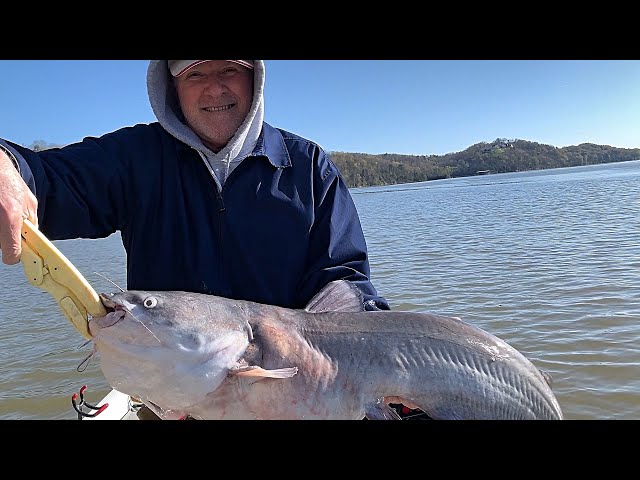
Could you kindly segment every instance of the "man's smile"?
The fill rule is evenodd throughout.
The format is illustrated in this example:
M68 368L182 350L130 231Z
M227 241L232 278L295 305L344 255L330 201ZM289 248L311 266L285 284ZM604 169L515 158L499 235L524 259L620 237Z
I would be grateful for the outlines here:
M227 110L232 108L236 105L235 104L231 104L229 105L214 107L206 107L202 109L205 111L210 112L214 112Z

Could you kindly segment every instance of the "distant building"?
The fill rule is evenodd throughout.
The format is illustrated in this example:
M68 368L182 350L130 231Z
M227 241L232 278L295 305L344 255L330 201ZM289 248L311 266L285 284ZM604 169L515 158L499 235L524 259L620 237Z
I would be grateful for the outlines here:
M508 141L495 141L487 147L482 149L480 153L489 153L495 150L499 149L510 148L514 148L513 143L512 143Z

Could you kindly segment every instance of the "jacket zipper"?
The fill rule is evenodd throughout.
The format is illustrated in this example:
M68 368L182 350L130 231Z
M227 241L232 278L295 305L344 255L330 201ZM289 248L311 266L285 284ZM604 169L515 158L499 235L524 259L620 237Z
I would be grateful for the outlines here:
M226 210L223 197L222 191L224 187L220 184L219 180L206 158L199 150L198 153L212 177L216 191L216 197L218 205L218 215L219 219L217 231L218 235L218 244L220 247L217 253L218 264L221 277L222 278L226 277L226 272L224 270L224 265L223 261L224 255L223 230L223 216ZM222 296L228 295L228 291L218 292Z

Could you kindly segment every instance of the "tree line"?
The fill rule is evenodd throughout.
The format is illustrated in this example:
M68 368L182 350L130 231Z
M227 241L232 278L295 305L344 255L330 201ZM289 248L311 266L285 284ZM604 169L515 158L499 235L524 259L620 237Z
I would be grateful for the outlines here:
M640 148L632 149L585 143L575 146L559 147L518 139L498 138L492 142L483 142L470 146L464 151L440 155L369 154L363 153L329 152L330 157L339 169L348 187L359 187L419 182L430 180L486 174L524 171L628 161L640 159ZM38 151L61 146L36 139L29 148Z
M350 153L335 151L330 153L331 158L339 169L348 187L358 187L418 182L430 180L488 174L524 171L628 161L640 159L640 148L632 149L585 143L576 146L558 147L517 139L499 138L492 142L482 142L471 146L464 151L440 155L419 155Z

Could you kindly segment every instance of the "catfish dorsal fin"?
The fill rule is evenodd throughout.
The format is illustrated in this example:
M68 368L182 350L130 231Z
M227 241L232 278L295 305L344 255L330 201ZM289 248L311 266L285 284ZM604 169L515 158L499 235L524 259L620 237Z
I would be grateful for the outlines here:
M337 280L329 283L311 299L304 310L311 313L316 313L332 311L353 312L360 312L364 310L363 303L364 299L359 289L352 283L346 280Z

